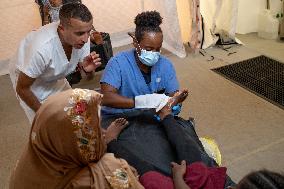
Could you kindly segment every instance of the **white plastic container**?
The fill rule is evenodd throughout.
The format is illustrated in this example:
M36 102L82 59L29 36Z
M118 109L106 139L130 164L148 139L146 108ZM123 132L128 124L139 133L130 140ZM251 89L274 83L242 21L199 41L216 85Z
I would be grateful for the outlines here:
M274 18L271 13L270 10L265 9L261 14L260 12L258 23L258 36L262 38L269 39L275 39L278 37L279 23L278 19Z

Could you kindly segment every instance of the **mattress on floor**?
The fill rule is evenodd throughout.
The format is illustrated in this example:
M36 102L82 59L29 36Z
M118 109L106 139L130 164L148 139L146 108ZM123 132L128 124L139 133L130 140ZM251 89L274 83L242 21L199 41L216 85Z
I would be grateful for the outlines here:
M112 116L103 117L102 122L102 127L107 128L109 124L117 118L122 117L126 118L130 122L127 128L123 130L118 139L119 144L123 145L125 147L137 156L148 163L152 164L165 174L170 175L171 171L170 163L176 160L176 154L174 150L171 146L167 139L167 136L159 122L154 119L154 111L135 111L125 114L119 114ZM181 125L185 127L193 127L191 123L185 120L178 118ZM195 130L193 135L195 136Z

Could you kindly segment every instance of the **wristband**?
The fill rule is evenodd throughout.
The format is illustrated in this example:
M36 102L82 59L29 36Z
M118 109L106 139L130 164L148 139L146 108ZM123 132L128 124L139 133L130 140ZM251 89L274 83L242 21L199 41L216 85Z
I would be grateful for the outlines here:
M181 104L178 104L172 107L172 113L170 113L174 116L176 116L180 113L181 109ZM158 116L160 115L155 114L154 117L159 123L161 120L162 119Z

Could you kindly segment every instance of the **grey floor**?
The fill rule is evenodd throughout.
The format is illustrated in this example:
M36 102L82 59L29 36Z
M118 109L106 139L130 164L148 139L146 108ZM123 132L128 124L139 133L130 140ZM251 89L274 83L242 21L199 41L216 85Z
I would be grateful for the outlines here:
M247 35L238 35L238 38L246 45L240 46L236 46L229 50L231 52L237 52L229 56L227 52L218 48L213 48L206 50L205 57L198 53L190 53L186 58L181 59L167 52L166 54L174 63L181 86L190 90L190 94L183 106L182 117L186 118L190 116L195 118L199 136L209 136L214 138L218 143L222 153L223 165L228 168L228 173L235 181L239 181L244 175L251 171L265 168L276 171L284 171L284 110L279 108L213 72L210 69L236 62L263 54L278 60L284 63L284 43L276 40L266 40L258 38L255 33ZM0 76L0 177L0 188L8 188L9 176L27 141L30 127L23 111L20 107L11 86L9 75ZM97 73L95 77L92 81L83 81L75 87L90 88L98 87L98 83L101 73ZM216 58L212 61L206 61L212 56ZM124 47L117 50L128 48Z

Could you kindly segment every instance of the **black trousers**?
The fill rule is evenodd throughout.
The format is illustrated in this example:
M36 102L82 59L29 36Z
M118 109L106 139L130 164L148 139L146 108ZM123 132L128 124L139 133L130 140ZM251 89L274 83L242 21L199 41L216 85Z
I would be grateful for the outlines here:
M174 150L176 155L176 159L175 161L179 163L184 160L189 164L196 162L202 162L210 167L218 167L217 163L210 157L206 153L197 135L193 126L186 123L180 118L169 115L165 117L160 126L162 127L166 134L168 140L171 146ZM113 140L108 145L108 152L114 153L117 158L122 158L126 160L129 164L137 169L139 175L143 175L145 173L149 171L156 171L161 173L167 176L171 176L166 172L153 164L145 160L134 153L126 147L122 145L119 141ZM227 176L226 183L226 187L235 185L231 178Z

